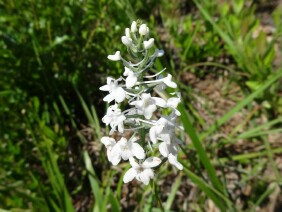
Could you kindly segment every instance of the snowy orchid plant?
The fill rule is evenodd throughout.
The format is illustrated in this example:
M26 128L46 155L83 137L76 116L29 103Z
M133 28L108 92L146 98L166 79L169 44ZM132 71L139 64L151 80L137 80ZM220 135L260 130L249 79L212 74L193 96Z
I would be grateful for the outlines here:
M133 21L130 28L125 28L125 36L121 36L121 41L126 47L133 61L127 61L118 50L114 55L107 56L109 60L122 62L124 68L123 77L116 79L108 76L106 84L99 89L108 93L103 100L111 104L102 120L105 124L110 126L110 136L117 132L122 135L118 142L113 137L103 136L101 141L107 149L107 159L115 166L119 164L121 160L125 161L129 160L131 167L125 174L123 180L125 184L135 179L147 185L154 177L153 169L159 166L166 161L182 171L183 167L182 164L178 162L177 158L180 141L175 134L177 126L177 118L181 113L176 109L180 101L180 95L174 92L170 94L171 98L165 98L166 88L169 87L173 89L177 88L177 84L172 81L172 77L169 73L165 78L162 74L165 69L152 75L148 75L153 71L153 66L156 59L164 54L164 51L154 48L154 38L150 38L149 33L149 28L144 24ZM121 105L127 110L121 110ZM160 97L155 97L156 93Z

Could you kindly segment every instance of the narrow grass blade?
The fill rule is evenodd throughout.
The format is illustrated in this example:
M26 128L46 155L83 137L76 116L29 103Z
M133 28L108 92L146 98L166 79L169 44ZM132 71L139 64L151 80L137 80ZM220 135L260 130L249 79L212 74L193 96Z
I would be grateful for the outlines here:
M243 154L232 156L230 160L230 158L220 158L219 160L221 164L223 164L231 160L234 161L242 161L254 158L260 157L267 156L267 151L261 151L259 152L255 152ZM281 154L282 152L282 148L275 148L277 149L272 149L271 152L273 154Z
M173 185L168 198L165 205L165 211L171 210L170 209L171 207L176 195L176 191L177 192L179 187L181 183L182 178L182 174L180 174L177 178Z
M265 83L261 85L261 87L252 93L243 100L240 102L228 112L214 123L212 126L210 126L208 130L200 136L201 140L205 138L217 130L220 126L228 121L233 115L251 102L265 90L270 86L276 81L280 78L282 77L282 69L279 70L275 73L277 74L272 75Z
M197 152L202 163L206 169L209 177L213 185L216 189L222 193L225 193L225 191L222 184L218 178L216 174L215 168L212 165L209 158L208 157L205 150L202 145L195 129L192 124L188 115L183 105L184 104L180 104L178 108L181 113L181 119L186 132L189 136Z
M209 185L200 178L197 176L186 167L184 167L184 171L185 173L191 180L193 182L211 199L215 204L217 207L221 209L221 211L225 211L226 210L226 206L218 196L210 189Z

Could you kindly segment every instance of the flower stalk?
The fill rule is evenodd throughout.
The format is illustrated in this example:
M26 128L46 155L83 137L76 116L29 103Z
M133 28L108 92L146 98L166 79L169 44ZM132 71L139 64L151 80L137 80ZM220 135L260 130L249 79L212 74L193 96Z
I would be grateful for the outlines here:
M165 78L162 74L165 70L165 68L157 73L152 72L152 68L156 59L164 54L164 51L154 47L154 38L150 38L149 29L145 24L133 21L130 28L125 28L125 35L121 37L121 41L126 47L131 57L128 61L122 56L120 51L108 56L109 60L120 62L124 65L123 77L116 79L107 76L107 84L100 87L100 90L108 93L103 100L111 104L102 120L105 124L110 126L110 135L118 135L122 137L117 141L112 137L104 136L101 140L107 150L107 158L114 166L118 165L121 161L129 161L131 167L125 174L123 180L125 184L135 179L147 186L154 177L154 169L167 161L175 167L181 170L183 169L182 164L178 162L177 158L180 141L176 136L175 130L178 126L176 121L180 114L176 107L181 100L178 93L174 92L172 98L166 99L154 95L154 89L159 93L164 93L167 87L177 89L177 84L172 81L172 77L169 73ZM121 103L127 104L127 109L122 112ZM166 116L162 114L169 114Z

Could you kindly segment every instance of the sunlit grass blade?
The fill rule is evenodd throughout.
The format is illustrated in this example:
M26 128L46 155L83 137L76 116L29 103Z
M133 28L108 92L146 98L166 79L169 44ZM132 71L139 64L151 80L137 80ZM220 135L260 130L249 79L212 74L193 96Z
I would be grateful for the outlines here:
M205 138L217 130L220 126L228 121L233 115L251 102L258 96L263 92L276 81L280 78L282 77L282 69L279 69L276 73L276 74L270 76L270 78L263 83L260 87L240 102L223 116L217 120L214 124L209 127L207 131L202 134L201 134L200 138L203 139Z
M257 200L250 211L254 212L255 210L256 212L256 208L268 197L276 190L278 190L279 193L280 190L277 184L275 183L273 183L268 186L268 187Z
M268 155L267 151L261 151L259 152L252 152L238 155L232 156L231 155L231 159L229 158L220 158L219 160L221 164L223 164L231 160L232 161L244 161L255 158L259 157L263 157ZM272 149L271 152L273 154L281 154L282 152L282 148L274 148L276 149Z
M168 198L165 205L165 211L171 210L170 209L172 205L179 187L181 183L182 178L182 174L180 174L177 178L173 185Z
M185 173L189 178L193 182L214 202L217 207L221 209L221 211L225 211L227 208L225 207L229 207L229 209L232 209L231 205L232 205L231 201L215 189L213 190L212 191L212 187L209 185L207 183L197 176L192 172L184 165L184 171ZM181 161L183 165L184 163L185 165L184 161ZM217 191L217 193L214 192Z
M198 154L199 158L206 169L209 177L213 185L216 189L222 193L225 193L225 190L222 184L218 178L216 174L216 173L215 169L211 163L201 142L199 137L198 137L197 133L190 120L190 118L187 113L183 105L184 104L180 104L178 108L181 113L181 118L185 131L189 136Z

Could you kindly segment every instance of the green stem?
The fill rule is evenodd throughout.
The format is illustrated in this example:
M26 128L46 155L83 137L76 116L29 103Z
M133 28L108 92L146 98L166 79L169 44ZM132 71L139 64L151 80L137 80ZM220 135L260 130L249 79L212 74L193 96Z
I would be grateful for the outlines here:
M156 184L155 183L153 179L151 182L150 180L150 185L154 195L157 201L157 203L159 207L159 209L163 212L165 211L162 205L162 203L159 197L159 195Z

